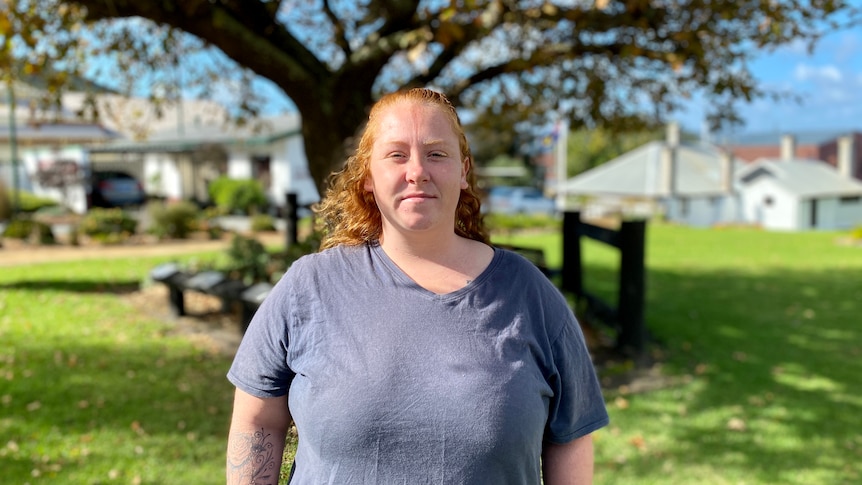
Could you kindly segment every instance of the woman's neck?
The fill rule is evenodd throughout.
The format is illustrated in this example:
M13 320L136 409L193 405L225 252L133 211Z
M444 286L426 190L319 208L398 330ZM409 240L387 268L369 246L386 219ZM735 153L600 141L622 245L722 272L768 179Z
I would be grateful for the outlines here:
M482 243L465 238L452 233L448 238L424 238L410 241L400 237L381 237L380 246L393 263L418 284L428 290L438 294L445 294L462 288L484 271L493 257L493 248Z

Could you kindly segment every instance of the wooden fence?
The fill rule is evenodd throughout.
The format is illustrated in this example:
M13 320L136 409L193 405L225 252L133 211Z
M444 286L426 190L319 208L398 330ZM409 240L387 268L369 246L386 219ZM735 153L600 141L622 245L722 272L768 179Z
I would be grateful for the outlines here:
M575 295L578 301L578 307L584 309L587 315L596 318L615 329L617 333L616 343L618 350L631 354L639 354L645 349L647 336L644 319L645 299L645 244L646 222L642 220L623 221L618 230L611 229L583 222L579 212L565 212L563 224L563 244L562 289ZM581 239L585 237L596 240L618 249L620 254L620 262L618 278L618 297L615 305L605 301L585 289L581 244Z

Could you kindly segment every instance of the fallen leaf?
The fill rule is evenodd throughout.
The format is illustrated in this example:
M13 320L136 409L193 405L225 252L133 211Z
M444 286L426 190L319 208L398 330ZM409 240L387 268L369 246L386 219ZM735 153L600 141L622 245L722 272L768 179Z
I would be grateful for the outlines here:
M745 431L747 427L745 421L739 418L731 418L727 423L727 428L732 431Z
M644 439L642 436L638 435L633 437L629 440L630 444L631 444L640 450L644 450L646 448L646 444Z

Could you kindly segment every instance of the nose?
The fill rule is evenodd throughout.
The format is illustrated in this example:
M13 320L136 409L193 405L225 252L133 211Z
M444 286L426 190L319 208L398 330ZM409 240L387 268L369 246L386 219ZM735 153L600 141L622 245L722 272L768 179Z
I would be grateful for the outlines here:
M429 180L429 173L424 161L420 156L413 155L408 162L406 173L407 181L410 183L418 184L426 182Z

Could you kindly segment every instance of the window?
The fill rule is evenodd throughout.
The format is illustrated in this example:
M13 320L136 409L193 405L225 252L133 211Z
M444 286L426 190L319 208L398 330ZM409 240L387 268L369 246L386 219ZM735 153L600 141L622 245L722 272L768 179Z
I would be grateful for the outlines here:
M680 216L683 217L687 217L689 214L690 207L689 206L689 199L684 197L679 198L680 208Z
M270 189L271 183L270 156L255 156L252 158L253 166L253 174L256 179L260 181L262 187L266 190Z
M767 196L764 197L764 201L763 202L765 206L769 207L773 206L774 202L774 200L772 196L767 195Z

